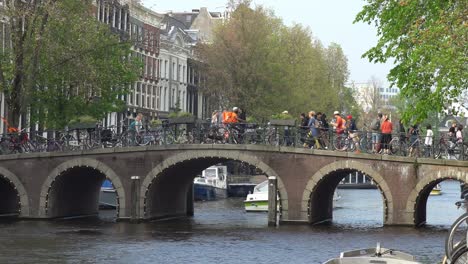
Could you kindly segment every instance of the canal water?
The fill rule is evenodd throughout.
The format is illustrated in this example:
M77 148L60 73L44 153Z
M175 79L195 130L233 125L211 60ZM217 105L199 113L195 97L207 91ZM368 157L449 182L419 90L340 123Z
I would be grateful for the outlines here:
M459 182L442 182L443 195L430 197L428 204L428 226L423 228L399 227L382 227L382 201L380 193L376 190L338 190L342 197L334 211L334 224L327 226L293 226L267 227L267 213L244 213L242 199L230 199L212 202L196 202L195 216L190 219L138 224L115 222L112 217L115 211L104 211L99 219L56 221L24 221L0 222L0 263L192 263L322 263L328 259L339 255L340 251L375 246L378 241L385 247L403 250L415 255L423 263L439 263L443 255L444 240L449 226L462 212L453 205L459 198Z

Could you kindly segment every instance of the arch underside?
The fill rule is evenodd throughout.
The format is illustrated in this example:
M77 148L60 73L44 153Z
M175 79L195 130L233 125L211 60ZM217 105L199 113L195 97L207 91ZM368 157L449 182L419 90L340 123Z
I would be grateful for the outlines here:
M271 168L254 156L246 155L239 152L233 152L220 155L216 152L209 151L202 153L198 152L178 154L168 158L165 163L154 168L145 178L142 184L141 195L143 201L140 210L143 219L160 219L174 217L193 216L193 179L205 169L211 166L229 161L236 161L245 163L254 166L268 176L279 176ZM278 177L278 189L280 200L280 218L284 212L287 214L287 194L280 177Z
M20 213L20 198L18 192L12 182L8 179L2 175L0 175L0 217L7 217L18 216Z
M333 199L334 193L339 183L348 175L357 171L356 169L339 169L341 170L336 170L329 173L323 177L318 181L310 195L309 206L308 210L309 218L309 223L314 225L323 224L328 224L332 222L333 218ZM386 222L388 213L386 212L387 204L387 200L384 193L378 183L376 183L377 186L382 195L383 205L384 211L383 220L384 224ZM365 172L359 171L364 174L368 177L373 179L372 176L365 174Z
M457 181L462 182L462 181L449 177L445 178L440 178L432 181L425 185L419 192L419 194L414 204L414 225L417 226L422 226L426 224L427 220L427 203L432 189L438 184L446 180L453 180ZM454 203L456 202L455 200Z
M189 216L193 215L193 193L192 191L194 178L198 175L205 169L211 166L227 161L227 159L215 158L208 158L204 159L194 159L182 162L174 166L172 166L164 170L156 177L148 188L145 198L146 202L144 219L159 219L164 218Z
M47 206L47 216L51 218L57 218L79 216L95 215L98 214L99 198L100 190L102 183L106 177L103 173L95 169L88 167L76 167L65 171L55 178L48 193Z

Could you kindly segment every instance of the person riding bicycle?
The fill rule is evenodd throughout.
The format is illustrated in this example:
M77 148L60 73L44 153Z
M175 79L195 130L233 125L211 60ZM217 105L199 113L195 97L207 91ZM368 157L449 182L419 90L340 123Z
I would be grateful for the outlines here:
M360 139L359 140L358 130L355 121L352 116L353 115L348 115L347 117L346 128L348 132L349 137L352 139L355 144L356 148L356 153L360 153L360 147L359 143Z

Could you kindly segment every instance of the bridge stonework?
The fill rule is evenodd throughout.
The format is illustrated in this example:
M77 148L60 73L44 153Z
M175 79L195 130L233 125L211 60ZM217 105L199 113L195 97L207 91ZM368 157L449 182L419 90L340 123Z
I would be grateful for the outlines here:
M97 213L100 185L105 178L111 180L116 190L118 207L117 214L118 219L128 219L135 210L138 219L153 219L193 215L192 187L194 178L204 169L212 165L230 160L240 161L255 166L267 176L278 176L278 194L280 198L280 223L308 223L313 224L331 220L333 216L333 193L339 182L351 172L359 171L372 178L382 194L383 208L383 221L385 225L419 225L426 221L426 203L431 189L438 183L447 179L453 179L468 183L468 162L447 160L417 159L413 158L349 153L269 146L247 145L203 145L180 145L103 149L62 153L32 153L0 156L0 192L0 214L18 213L20 218L51 218L93 214ZM138 202L132 203L132 183L131 176L140 176Z

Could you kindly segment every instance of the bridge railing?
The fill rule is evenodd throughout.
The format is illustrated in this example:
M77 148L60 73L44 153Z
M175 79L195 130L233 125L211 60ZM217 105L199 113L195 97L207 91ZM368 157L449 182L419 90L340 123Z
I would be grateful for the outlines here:
M329 151L370 153L377 154L420 157L442 159L468 160L468 142L457 142L454 138L444 135L433 137L431 145L426 145L426 136L408 136L404 134L392 134L389 144L382 143L383 134L366 131L344 132L340 134L333 130L319 128L317 133L314 137L307 128L266 124L244 124L214 125L208 122L198 122L177 124L167 123L154 127L145 126L141 128L131 129L124 126L96 127L58 131L35 131L6 134L0 135L0 154L4 155L19 153L69 151L103 148L121 148L133 146L183 144L249 144L330 150Z

